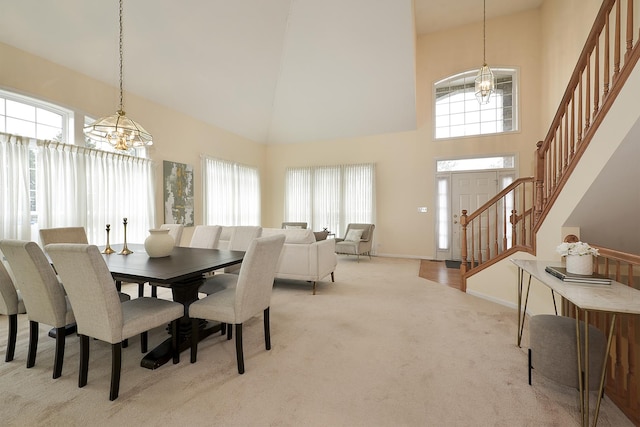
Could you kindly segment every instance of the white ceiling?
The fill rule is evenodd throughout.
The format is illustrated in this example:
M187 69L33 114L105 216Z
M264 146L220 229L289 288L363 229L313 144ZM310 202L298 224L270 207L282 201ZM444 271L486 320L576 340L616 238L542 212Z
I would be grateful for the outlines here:
M482 0L415 0L415 21L413 0L135 0L124 0L124 84L125 90L258 142L265 143L293 143L415 130L415 33L423 34L482 20ZM113 85L118 86L118 0L0 0L0 41ZM539 7L543 0L487 0L487 18ZM116 104L97 114L111 114L118 108ZM135 111L128 111L128 115L135 118Z

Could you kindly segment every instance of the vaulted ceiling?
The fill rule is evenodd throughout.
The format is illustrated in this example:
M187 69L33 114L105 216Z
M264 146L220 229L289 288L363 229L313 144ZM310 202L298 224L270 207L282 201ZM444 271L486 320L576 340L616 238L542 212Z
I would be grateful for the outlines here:
M482 0L152 0L124 0L124 82L125 90L260 143L296 143L319 140L415 130L415 34L425 34L482 20ZM118 86L118 0L1 0L0 41L115 86ZM543 0L487 0L487 19L539 7ZM98 114L112 114L117 107L117 101ZM134 118L136 111L127 111Z

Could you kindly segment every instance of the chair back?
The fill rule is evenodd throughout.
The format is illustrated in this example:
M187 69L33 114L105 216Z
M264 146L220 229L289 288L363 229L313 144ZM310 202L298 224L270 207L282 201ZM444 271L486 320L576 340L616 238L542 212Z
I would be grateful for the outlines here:
M0 314L7 315L19 314L19 298L12 279L2 261L0 259Z
M122 336L123 314L120 300L111 274L101 253L95 245L77 244L60 244L47 245L45 249L51 258L63 282L76 317L78 333L111 343L117 343L123 340Z
M216 248L221 234L222 228L221 226L199 225L195 227L193 235L189 246L193 248L200 248L211 249Z
M39 231L41 242L43 247L52 243L80 243L87 244L88 240L85 229L84 227L60 227L58 228L40 229Z
M280 234L272 236L257 238L250 243L241 266L236 287L235 303L236 321L242 323L269 307L277 265L285 240L285 235Z
M282 222L282 224L281 228L284 229L306 229L309 227L308 226L307 222Z
M12 240L1 240L0 248L7 260L15 278L16 287L20 290L25 306L29 320L34 322L43 323L58 328L73 322L73 316L67 302L64 290L51 264L38 244L30 241Z
M262 232L262 227L258 226L235 226L230 239L229 246L229 250L247 251L252 241L261 236Z
M173 237L175 244L175 246L180 246L181 242L182 235L184 227L182 224L162 224L159 229L167 229L169 230L169 234Z

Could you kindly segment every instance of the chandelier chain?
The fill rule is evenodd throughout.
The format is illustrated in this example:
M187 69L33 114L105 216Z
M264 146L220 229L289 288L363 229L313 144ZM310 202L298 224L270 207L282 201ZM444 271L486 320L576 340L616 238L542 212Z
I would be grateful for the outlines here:
M123 112L123 0L119 0L119 78L120 100L120 106L119 110Z
M485 66L486 64L486 0L483 0L483 62Z

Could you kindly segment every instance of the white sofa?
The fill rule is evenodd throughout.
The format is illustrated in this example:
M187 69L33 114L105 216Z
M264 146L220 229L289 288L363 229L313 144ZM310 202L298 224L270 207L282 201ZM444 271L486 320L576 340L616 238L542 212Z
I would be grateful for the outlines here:
M285 241L276 272L276 278L307 281L312 283L314 296L316 292L316 283L330 274L333 283L335 268L337 264L337 256L335 252L335 239L328 239L317 241L312 230L308 229L294 229L262 228L262 236L271 236L277 234L285 234ZM233 232L233 227L223 226L217 248L222 249L229 249L229 240Z

